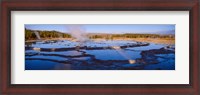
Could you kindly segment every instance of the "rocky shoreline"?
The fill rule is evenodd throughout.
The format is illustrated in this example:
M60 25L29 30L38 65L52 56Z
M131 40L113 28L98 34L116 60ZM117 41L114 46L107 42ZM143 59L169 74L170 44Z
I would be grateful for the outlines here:
M99 50L108 49L112 49L114 48L110 46L102 47L97 47L83 46L70 47L62 48L38 48L27 46L26 45L25 50L32 50L41 51L50 52L54 51L52 52L57 51L62 51L77 50L83 50L81 49L88 50ZM149 44L150 43L145 43L137 42L137 44L131 44L127 45L117 46L117 47L122 49L132 47L133 47L148 46Z

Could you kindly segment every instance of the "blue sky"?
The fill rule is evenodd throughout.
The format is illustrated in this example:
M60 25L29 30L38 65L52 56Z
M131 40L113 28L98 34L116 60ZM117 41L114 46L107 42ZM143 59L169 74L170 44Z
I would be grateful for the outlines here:
M152 34L175 34L175 25L173 24L85 24L79 25L77 24L82 30L83 28L85 32L90 33L111 33L115 34L128 33L141 33ZM70 27L70 24L26 24L25 27L26 29L37 30L54 30L62 32L68 33L69 31L68 27Z

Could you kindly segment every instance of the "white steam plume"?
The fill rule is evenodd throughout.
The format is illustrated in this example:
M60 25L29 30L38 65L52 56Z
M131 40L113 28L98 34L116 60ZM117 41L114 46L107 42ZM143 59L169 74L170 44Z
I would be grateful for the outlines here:
M37 40L38 40L42 39L40 38L40 34L36 31L34 31L35 36L36 34Z
M87 36L87 35L86 31L84 27L80 25L68 25L67 28L72 37L76 39L76 40L80 42L84 42L88 40L89 40Z

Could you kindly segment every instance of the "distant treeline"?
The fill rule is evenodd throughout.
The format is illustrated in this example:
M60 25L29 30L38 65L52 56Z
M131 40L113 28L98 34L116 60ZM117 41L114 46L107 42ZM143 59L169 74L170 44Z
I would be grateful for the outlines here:
M151 34L102 34L95 33L91 34L86 35L91 39L99 39L97 38L108 39L106 40L117 38L115 39L120 38L175 38L175 35L167 35ZM59 38L71 38L71 35L66 33L62 33L57 31L37 31L41 39ZM37 37L33 30L25 29L25 39L28 40L33 40L37 39Z
M121 38L175 38L175 35L166 35L152 34L92 34L94 35L89 35L90 40L91 39L102 38L106 39Z
M38 32L41 39L57 38L71 38L71 35L64 33L63 33L56 31L36 31ZM37 37L33 30L31 30L25 29L25 40L33 40L37 39Z
M171 35L166 35L152 34L121 34L123 35L115 34L117 35L113 35L113 37L120 37L133 38L165 38L174 37Z

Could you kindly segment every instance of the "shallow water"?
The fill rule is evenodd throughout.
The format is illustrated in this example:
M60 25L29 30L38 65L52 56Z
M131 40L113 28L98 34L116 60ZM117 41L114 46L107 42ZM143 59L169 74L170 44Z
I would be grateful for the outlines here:
M88 54L95 55L96 58L102 60L127 60L139 58L141 57L140 53L142 53L137 51L133 51L123 50L122 53L124 53L126 56L127 54L127 57L122 55L122 54L121 54L116 50L86 50L87 55Z
M70 64L62 64L55 62L50 61L38 60L26 60L25 70L70 70Z
M145 66L144 70L145 69L149 69L152 70L150 69L154 70L158 69L159 71L159 69L164 70L175 70L175 63L174 65L175 59L175 55L173 54L160 54L156 56L160 56L156 59L158 59L160 64L153 64Z
M25 52L26 54L25 59L26 57L25 64L25 70L118 70L127 69L152 70L174 70L175 68L175 54L157 54L155 55L156 59L158 62L158 64L150 64L146 65L142 64L135 63L137 64L131 64L130 65L129 60L136 60L142 58L141 52L143 51L155 49L159 49L168 46L166 45L156 44L150 43L150 46L130 47L122 49L112 49L90 50L77 50L61 51L57 52L53 51L54 52L49 52L30 50L26 50ZM58 41L40 42L32 43L31 46L29 42L29 46L36 48L62 48L75 47L80 44L79 43L66 40L62 41ZM81 45L89 47L104 47L121 46L133 44L137 44L137 42L131 41L95 41L87 42Z
M150 43L150 45L148 46L137 47L131 48L125 48L128 49L138 51L148 50L155 49L159 49L168 45L158 44Z
M32 43L30 46L37 48L65 48L74 47L80 45L91 47L100 47L115 46L121 46L123 45L137 43L133 41L89 41L84 43L80 43L72 41L64 40L60 40L62 41L50 41L44 42L44 41Z

